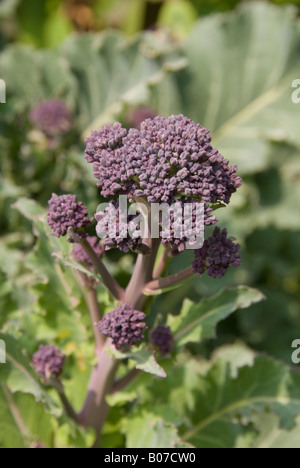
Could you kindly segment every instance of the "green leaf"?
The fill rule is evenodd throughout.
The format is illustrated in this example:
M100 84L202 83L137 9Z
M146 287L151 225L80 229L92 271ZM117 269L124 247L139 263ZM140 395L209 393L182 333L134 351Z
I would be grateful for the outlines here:
M175 337L176 343L179 347L190 342L198 342L208 338L214 338L217 324L239 309L245 309L254 304L264 299L264 295L257 290L241 286L235 289L222 291L212 298L201 301L199 304L195 304L189 300L185 300L181 314L176 317L169 316L169 324Z
M62 49L63 56L67 59L74 74L77 78L79 91L78 102L82 118L81 124L86 127L83 133L84 137L92 130L100 128L105 124L111 122L118 116L130 105L136 106L145 102L149 96L149 88L163 79L165 75L174 69L180 69L186 64L175 55L166 53L158 60L148 55L144 52L141 38L139 37L129 42L121 34L114 32L99 34L71 37L67 40Z
M93 270L91 270L87 268L82 264L73 259L68 253L64 252L54 252L52 255L61 262L61 264L67 267L71 268L76 271L79 271L87 276L92 278L101 283L102 282L102 278Z
M238 342L234 344L226 345L222 346L215 351L214 352L212 358L212 363L220 359L229 363L231 371L231 377L236 378L238 374L240 368L247 366L252 366L256 357L256 353L241 342Z
M25 260L25 265L33 274L30 285L30 290L36 301L33 307L38 316L42 316L38 338L44 339L46 326L49 328L46 335L52 330L52 340L54 337L72 340L80 343L86 339L85 330L81 322L76 307L80 305L82 294L75 277L70 270L61 268L53 254L55 252L63 257L70 256L71 246L64 238L57 238L53 236L47 224L44 212L39 205L32 201L27 199L21 199L14 205L22 214L33 222L34 233L37 237L37 242L34 248L27 256ZM33 317L37 321L37 315Z
M146 348L146 344L142 344L139 348L134 348L128 352L121 352L117 350L113 347L107 348L107 351L115 357L120 360L129 359L135 362L135 368L141 370L147 373L155 375L155 376L165 378L166 374L163 368L158 364L152 351Z
M12 207L16 209L26 218L32 221L36 220L39 216L44 216L45 214L45 209L35 201L27 198L19 198L18 200Z
M8 403L7 398L12 398L10 393L6 386L5 390L0 383L0 448L23 448L27 447L26 440L28 436L27 432L22 433L15 420L12 412Z
M44 406L38 403L32 395L22 393L12 394L4 384L0 385L0 448L27 448L35 444L42 444L49 448L52 447L54 433L57 426L57 421L55 417L45 412Z
M250 421L251 413L255 411L261 411L267 408L276 413L279 417L281 426L290 430L294 424L294 417L300 412L300 375L282 364L265 357L257 357L252 367L244 367L240 369L236 378L232 380L229 363L219 360L205 376L199 377L194 411L188 414L194 426L182 435L183 440L187 441L201 448L223 448L234 447L238 436L242 434L244 429Z
M126 448L180 448L191 447L190 444L185 444L180 439L176 427L173 425L164 421L161 417L146 410L142 410L134 414L123 420L122 426L122 430L126 435Z
M0 58L1 78L5 80L9 97L9 101L17 110L22 111L33 107L43 100L58 98L63 98L72 109L74 105L75 94L77 90L76 86L76 82L65 63L58 55L50 51L37 51L27 46L17 44L6 48ZM30 79L23 79L25 76L30 76Z
M300 425L300 417L296 417L296 423L294 428L288 431L284 430L279 427L278 417L276 415L268 413L264 413L260 414L254 414L252 417L253 424L260 434L251 445L252 448L282 448L300 448L300 441L299 437Z
M299 118L299 105L292 103L292 81L298 77L300 65L299 38L300 30L295 8L290 6L278 7L265 2L248 2L240 5L233 13L212 15L200 19L183 45L184 54L189 60L189 67L177 75L177 84L181 90L180 106L166 94L159 94L159 110L167 111L164 99L169 99L168 113L176 111L181 106L181 112L213 131L213 144L233 163L238 164L241 173L255 173L267 167L271 158L269 140L286 141L300 147Z
M194 8L190 1L183 0L177 0L170 2L165 2L161 8L159 16L158 21L161 26L169 28L172 32L172 33L180 38L184 37L189 33L191 28L198 17L197 12Z
M13 393L19 392L32 394L36 400L45 404L49 411L57 414L57 408L44 389L34 375L28 360L25 355L21 346L16 339L6 334L0 333L0 339L4 341L6 346L6 364L0 364L0 382L6 384Z

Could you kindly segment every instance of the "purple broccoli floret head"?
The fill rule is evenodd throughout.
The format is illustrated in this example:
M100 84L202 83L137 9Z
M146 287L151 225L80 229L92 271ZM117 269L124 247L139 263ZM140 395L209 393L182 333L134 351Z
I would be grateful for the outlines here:
M228 234L226 229L221 231L220 228L216 227L212 236L205 241L203 246L200 250L195 250L195 259L193 263L193 270L200 275L203 275L206 270L208 275L214 278L222 278L230 267L236 267L241 265L241 258L239 253L240 245L234 242L232 239L228 238Z
M144 321L146 317L144 313L136 310L129 304L125 304L118 307L104 316L97 326L99 330L102 334L111 338L113 343L118 350L124 347L134 345L143 339L143 332L146 327L146 325Z
M47 379L59 376L62 370L65 359L65 357L59 349L52 346L47 346L41 345L38 351L33 355L32 364L35 370L40 377Z
M78 202L76 195L66 195L58 196L54 193L49 201L48 222L49 227L53 230L55 236L58 237L65 236L67 233L69 228L73 228L82 237L87 237L83 230L83 229L90 226L91 222L89 218L87 209L82 202Z
M71 128L71 117L70 112L66 106L62 101L58 100L50 100L41 103L32 110L30 116L31 123L35 126L34 127L41 131L50 138L55 136L59 134L64 134L68 132Z
M150 202L162 202L171 203L178 197L191 197L206 203L224 202L229 203L231 196L241 184L241 180L236 174L237 166L229 167L229 161L223 158L216 149L212 149L210 131L182 115L173 115L168 118L158 116L152 119L145 120L138 129L125 130L118 122L112 126L108 125L98 131L93 131L91 136L87 138L86 157L87 161L93 164L94 173L103 196L107 198L122 193L143 198Z
M150 337L151 342L159 351L162 355L164 355L168 354L172 351L173 347L174 338L169 327L163 326L159 326L152 331Z

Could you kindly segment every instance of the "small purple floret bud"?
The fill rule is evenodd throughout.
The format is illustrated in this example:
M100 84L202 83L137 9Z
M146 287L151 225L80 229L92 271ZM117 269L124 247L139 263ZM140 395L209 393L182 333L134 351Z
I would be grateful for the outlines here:
M151 334L150 338L151 342L159 351L162 355L164 355L168 354L172 351L173 347L174 338L169 327L163 326L159 326L151 332Z
M53 230L55 236L58 237L65 236L67 233L69 228L72 228L76 231L81 230L88 226L92 223L89 218L87 209L82 202L77 202L77 197L74 195L67 195L57 196L54 193L49 201L48 222L49 227ZM77 233L82 237L87 237L84 232L81 231Z
M111 338L116 348L119 349L126 346L132 346L143 339L143 332L146 327L146 325L144 321L146 317L144 313L136 310L129 304L125 304L110 312L105 315L98 325L98 329L102 334Z
M236 267L241 265L241 258L239 253L240 245L233 242L233 240L227 237L228 234L225 228L222 232L219 227L215 228L213 235L209 239L205 240L203 247L199 250L195 250L195 259L193 263L193 270L200 275L203 275L206 270L208 275L214 278L222 278L230 267Z
M30 118L31 122L37 129L41 131L47 136L51 138L59 134L64 134L68 132L71 128L71 116L69 111L65 104L61 101L57 100L50 100L42 103L37 106L31 111Z
M65 359L65 357L59 349L52 346L47 346L41 345L38 351L33 355L32 364L37 374L41 377L48 380L48 379L59 376L62 370Z

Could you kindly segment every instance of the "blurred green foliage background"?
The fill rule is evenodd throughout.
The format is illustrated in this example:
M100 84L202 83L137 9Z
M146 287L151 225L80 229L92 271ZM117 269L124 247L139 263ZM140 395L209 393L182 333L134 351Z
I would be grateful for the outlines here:
M141 30L158 27L167 27L176 35L180 37L188 34L190 28L197 20L201 16L217 12L223 12L233 9L240 3L253 3L253 0L196 0L62 0L30 0L30 4L24 0L2 0L0 6L1 34L2 40L17 41L32 44L38 47L50 47L60 44L72 31L97 31L109 28L118 29L131 36ZM289 1L285 0L270 0L275 4L291 4L300 5L300 0Z
M224 287L245 284L259 288L268 299L229 318L218 326L218 342L188 345L190 353L207 357L219 346L241 340L250 347L291 364L291 342L300 337L300 107L291 100L293 80L300 78L300 44L299 1L276 0L270 2L199 0L64 0L2 0L0 4L0 76L7 84L7 104L0 104L0 258L0 327L7 331L18 330L33 351L33 336L41 340L49 336L60 343L69 324L66 318L58 329L50 321L44 329L40 321L42 293L47 297L47 283L32 287L36 296L33 302L28 291L37 279L30 276L35 269L31 258L31 274L23 261L34 244L30 220L26 220L13 206L20 197L33 198L45 208L51 193L76 193L87 204L92 215L99 200L92 175L83 158L84 140L90 129L118 119L129 127L132 123L132 112L145 108L160 114L183 113L211 129L214 145L233 163L237 163L244 182L243 188L235 195L229 209L218 212L221 221L242 245L243 266L219 281L204 278L188 282L181 288L157 298L153 307L153 315L179 312L184 297L199 301ZM73 127L71 132L50 145L45 136L32 127L29 117L31 109L40 102L52 98L62 99L72 112ZM133 261L131 256L117 266L118 254L112 251L109 256L119 281L126 284ZM189 253L172 260L168 271L173 272L190 264ZM25 336L29 308L37 313L36 326ZM84 334L72 329L72 339L78 346Z

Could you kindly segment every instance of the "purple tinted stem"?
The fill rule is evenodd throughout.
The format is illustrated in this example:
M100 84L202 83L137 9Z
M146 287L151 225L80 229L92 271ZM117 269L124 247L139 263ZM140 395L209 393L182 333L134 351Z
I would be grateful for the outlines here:
M156 278L160 277L164 272L166 268L168 262L170 258L170 256L169 252L165 247L162 255L154 271L153 277Z
M81 242L81 244L87 254L91 260L95 268L102 278L104 284L115 298L120 301L122 301L124 297L124 291L116 280L114 279L89 243L84 238Z
M113 385L115 375L118 365L117 360L107 353L106 347L104 346L98 356L98 363L93 369L89 385L87 397L82 410L79 416L80 422L84 427L93 427L96 431L98 437L101 432L102 427L108 415L109 407L106 401L106 395L110 392Z
M54 378L50 380L51 385L56 389L64 408L67 415L78 424L80 423L79 416L75 411L73 407L66 396L62 382L57 378Z
M159 278L152 281L147 284L145 290L147 293L151 293L151 291L155 292L156 291L165 289L173 286L181 282L186 279L191 277L195 275L195 272L192 267L191 267L173 275L168 276L164 278Z
M146 285L152 280L153 276L153 271L160 243L160 239L154 239L153 242L151 253L150 255L145 255L139 254L136 263L133 275L125 293L125 297L124 301L130 304L135 308L142 311L146 298L143 294L143 291Z

